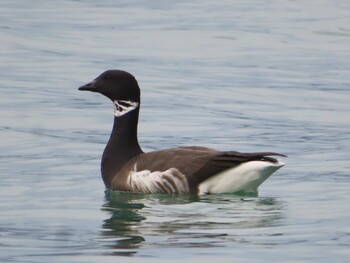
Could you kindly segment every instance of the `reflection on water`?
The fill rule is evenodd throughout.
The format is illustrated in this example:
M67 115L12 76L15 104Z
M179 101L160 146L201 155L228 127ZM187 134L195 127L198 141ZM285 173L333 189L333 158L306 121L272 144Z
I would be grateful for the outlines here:
M102 226L103 229L102 234L105 239L112 241L113 245L110 246L116 250L113 254L120 255L133 255L145 240L139 230L142 229L142 221L148 219L142 214L141 210L146 207L144 203L150 196L153 200L157 200L163 204L175 204L188 203L199 199L195 196L173 196L170 198L163 195L163 199L158 195L142 194L122 193L105 190L105 197L106 201L102 208L103 211L108 211L111 215L111 217L105 220Z
M138 210L144 208L144 205L136 200L132 195L124 194L115 194L110 191L106 191L105 194L106 201L101 210L107 211L111 214L110 218L104 220L102 227L104 229L101 233L105 239L112 241L111 247L117 250L114 254L123 255L130 255L134 254L137 248L145 241L135 228L139 225L141 221L145 220L146 218L138 213ZM127 251L120 251L125 250Z
M201 249L211 247L218 247L231 246L233 242L244 243L251 242L243 236L241 230L271 227L276 226L283 217L284 203L274 198L247 197L232 195L217 195L200 197L187 195L141 194L123 193L106 190L105 195L105 202L101 210L108 212L109 217L103 221L101 234L108 247L113 255L131 256L137 253L144 253L143 248L155 247L159 249L176 248L192 248ZM197 253L205 253L204 249Z

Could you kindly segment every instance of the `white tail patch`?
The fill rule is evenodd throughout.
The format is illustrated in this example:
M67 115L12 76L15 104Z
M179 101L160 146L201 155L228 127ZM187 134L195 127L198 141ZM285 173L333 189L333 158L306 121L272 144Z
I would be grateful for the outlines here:
M114 110L114 115L117 117L119 117L137 108L139 104L138 102L123 100L115 100L114 102L113 100Z
M208 194L229 193L242 192L240 191L256 193L258 188L267 178L284 165L282 162L274 163L263 161L251 161L239 165L233 168L226 170L211 177L206 180L199 185L199 195Z
M133 192L152 193L189 193L189 188L188 181L184 174L182 174L179 170L175 168L171 168L167 170L163 171L156 171L152 172L148 170L137 171L136 164L134 168L129 174L128 179L128 183Z

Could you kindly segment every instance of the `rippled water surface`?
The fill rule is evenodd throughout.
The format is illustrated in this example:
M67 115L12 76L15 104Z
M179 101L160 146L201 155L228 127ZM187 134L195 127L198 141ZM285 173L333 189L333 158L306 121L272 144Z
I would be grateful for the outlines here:
M324 262L346 262L350 257L350 159L350 5L348 1L158 1L5 1L0 2L0 92L0 262L163 262L167 260L190 262L279 262L283 261ZM127 70L136 75L142 90L142 105L139 129L139 140L145 151L183 145L201 145L225 150L252 151L277 151L288 155L287 164L262 185L258 196L217 195L200 197L191 196L139 195L105 191L99 172L100 157L109 135L113 119L111 102L97 94L77 92L77 87L91 80L103 71L111 68Z

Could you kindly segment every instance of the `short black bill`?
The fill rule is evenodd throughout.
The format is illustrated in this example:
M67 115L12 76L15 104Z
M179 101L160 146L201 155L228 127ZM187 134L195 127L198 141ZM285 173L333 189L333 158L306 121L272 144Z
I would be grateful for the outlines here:
M86 84L78 88L78 90L85 91L95 91L96 89L95 84L94 86L95 82L96 81L92 81L92 82Z

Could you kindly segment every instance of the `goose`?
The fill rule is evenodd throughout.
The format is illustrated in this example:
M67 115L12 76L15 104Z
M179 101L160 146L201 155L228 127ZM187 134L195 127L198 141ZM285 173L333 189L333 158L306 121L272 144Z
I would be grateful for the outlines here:
M250 193L257 193L258 187L270 176L285 164L272 156L287 157L283 154L272 152L264 152L244 153L236 151L222 151L200 146L193 146L179 147L149 152L143 152L139 144L137 134L140 105L140 89L137 81L133 75L125 71L119 70L107 70L90 82L78 88L82 91L88 91L100 93L108 98L113 102L114 110L114 122L111 134L102 156L101 165L101 172L103 181L106 187L111 190L136 193L175 193L204 195L211 194L246 192Z

